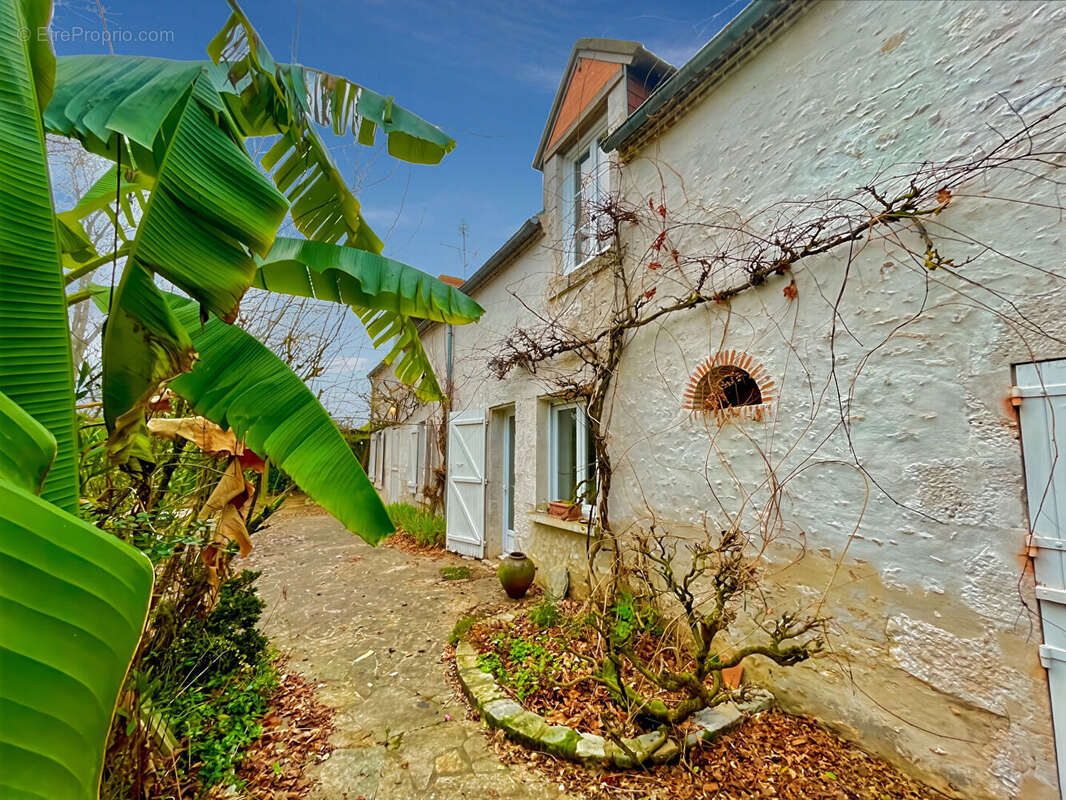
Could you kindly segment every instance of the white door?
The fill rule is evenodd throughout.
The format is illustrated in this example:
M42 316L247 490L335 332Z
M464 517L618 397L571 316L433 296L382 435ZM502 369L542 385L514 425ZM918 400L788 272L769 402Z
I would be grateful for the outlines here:
M1015 395L1021 397L1020 420L1030 527L1030 553L1034 560L1036 591L1042 624L1044 642L1040 647L1040 659L1048 674L1058 762L1060 796L1066 799L1066 359L1017 365L1015 372Z
M445 510L446 516L446 546L449 551L480 558L484 556L485 463L486 413L484 409L456 411L450 416L447 444L447 490Z
M502 490L502 549L505 554L517 550L517 545L515 539L515 502L514 498L515 480L515 414L513 409L504 415L502 443L503 450L501 462L502 466L501 484Z

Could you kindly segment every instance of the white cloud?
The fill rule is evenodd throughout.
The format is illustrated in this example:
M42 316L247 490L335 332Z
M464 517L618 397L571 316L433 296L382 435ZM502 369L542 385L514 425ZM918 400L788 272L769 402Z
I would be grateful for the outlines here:
M359 372L368 369L371 365L371 359L367 357L357 356L351 357L341 357L333 360L328 369L329 373L338 373Z

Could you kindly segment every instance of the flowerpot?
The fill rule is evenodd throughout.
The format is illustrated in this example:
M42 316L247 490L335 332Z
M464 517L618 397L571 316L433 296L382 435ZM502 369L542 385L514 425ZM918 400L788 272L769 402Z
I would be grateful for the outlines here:
M548 511L549 515L567 521L575 521L582 519L582 508L580 504L563 501L550 501L548 505Z
M522 552L513 552L508 554L498 568L497 574L504 591L513 599L518 599L524 596L533 582L536 568L532 560Z

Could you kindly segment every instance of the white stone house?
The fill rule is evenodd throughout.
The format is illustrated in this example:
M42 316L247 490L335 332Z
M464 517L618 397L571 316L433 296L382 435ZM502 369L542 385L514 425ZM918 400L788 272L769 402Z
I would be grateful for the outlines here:
M1062 798L1058 775L1066 773L1066 468L1059 463L1056 434L1066 436L1066 228L1053 180L1062 183L1066 138L1066 5L1059 3L881 2L756 2L677 71L635 43L586 38L575 45L537 148L533 166L544 174L543 211L532 217L461 287L487 310L477 326L423 325L422 344L453 389L446 462L448 548L478 558L522 548L546 571L569 568L573 589L581 593L590 524L557 520L544 511L549 500L574 500L592 471L583 406L554 392L546 375L566 362L494 377L488 363L515 329L535 330L548 318L595 331L625 288L657 304L678 293L655 258L669 259L648 224L620 225L618 239L602 240L585 210L610 197L681 222L669 231L679 251L713 254L753 230L933 162L974 157L991 149L1024 120L1049 120L1039 144L1051 153L1042 163L955 178L938 213L894 236L861 238L845 249L810 257L721 303L707 303L631 332L613 383L608 441L614 473L610 509L613 528L657 523L683 535L730 519L775 534L764 553L774 598L824 611L833 621L833 654L788 670L755 663L746 674L773 689L785 709L813 715L897 765L958 798ZM437 408L423 407L372 437L370 474L388 501L418 501L437 464ZM705 414L706 388L724 374L740 378L741 395ZM725 264L710 276L721 288L744 278L742 267ZM392 373L381 364L369 375L380 396ZM951 258L932 270L928 258Z

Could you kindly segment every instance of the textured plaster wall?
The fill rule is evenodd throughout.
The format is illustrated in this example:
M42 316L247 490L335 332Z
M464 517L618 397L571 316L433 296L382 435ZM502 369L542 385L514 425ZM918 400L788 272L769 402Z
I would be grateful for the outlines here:
M544 169L542 236L518 253L472 295L486 311L478 324L454 327L454 411L486 411L488 421L486 465L486 555L493 556L502 552L502 480L500 410L513 407L516 418L516 463L515 518L517 544L545 566L569 564L578 589L585 562L585 536L529 520L528 514L547 503L547 460L546 421L550 397L555 391L552 366L534 377L515 370L505 381L496 381L487 368L487 360L500 351L500 342L518 327L535 328L539 315L553 314L571 322L579 320L591 330L605 321L613 295L608 258L562 277L563 231L558 210L561 203L564 157L558 154L549 157ZM446 363L446 328L435 324L421 338L442 386ZM603 101L606 118L616 124L624 120L627 98L625 81L619 81ZM407 453L404 448L392 448L386 458L405 477ZM437 406L426 406L411 419L416 422L438 413ZM395 380L391 368L384 368L373 380ZM565 363L554 366L554 373L567 374L573 365ZM576 142L562 143L558 153L566 153ZM610 173L611 188L617 188L618 172ZM407 500L406 484L401 481L399 493ZM578 140L585 135L584 128L570 137ZM390 499L390 486L384 485L382 494Z
M770 598L776 608L818 609L832 618L832 654L793 670L754 664L748 675L773 687L788 709L813 714L909 771L968 798L1057 798L1046 676L1037 659L1039 632L1022 546L1026 531L1017 427L1004 405L1014 362L1066 356L1063 345L1033 334L1024 341L995 312L1005 300L980 290L960 298L955 281L916 270L900 245L864 242L848 279L833 350L831 301L841 285L845 258L837 254L808 261L794 274L799 296L792 302L781 291L788 279L775 279L723 306L681 314L634 337L620 368L609 422L616 470L611 514L617 528L655 519L682 536L739 519L748 529L773 528L777 541L767 555ZM611 178L635 204L662 193L672 213L703 207L719 219L745 218L775 202L846 193L899 165L976 153L1013 121L1000 94L1031 115L1066 100L1048 85L1066 80L1066 5L1056 3L826 2L820 3L740 68ZM517 450L516 522L519 542L543 569L567 565L580 592L585 537L532 522L527 514L546 500L546 400L552 367L495 381L485 363L512 328L536 321L524 305L596 328L614 297L609 268L560 279L559 160L545 163L545 234L475 293L487 313L479 325L455 328L456 409L516 409ZM961 197L965 194L1035 197L1048 189L1019 175L962 190L938 221L1061 273L1066 229L1053 210ZM776 398L764 418L718 424L681 410L685 383L702 360L726 348L750 353L777 383ZM1003 258L955 243L941 248L958 262L981 255L967 270L1060 338L1066 338L1064 302L1046 279ZM499 425L490 425L486 504L488 554L500 551ZM766 456L785 484L779 515L767 513ZM442 376L445 328L435 325L423 338ZM715 246L692 231L683 245L691 251ZM638 237L625 242L630 260L649 244ZM837 427L843 412L850 421L850 444ZM850 465L857 455L869 478ZM637 270L637 284L655 279Z
M790 708L815 714L890 759L968 797L1047 799L1057 796L1046 679L1037 659L1038 625L1026 608L1036 608L1021 552L1026 528L1018 431L1004 404L1014 362L1066 356L1063 345L1033 334L1024 342L995 312L1006 302L986 291L957 294L958 281L914 269L900 246L871 241L852 265L831 353L832 303L843 279L844 257L836 254L805 263L795 276L799 297L792 302L781 293L787 279L775 279L726 305L683 314L637 335L623 357L611 423L615 475L612 514L616 527L656 520L681 534L739 519L750 530L780 524L768 560L775 604L810 611L818 607L833 618L832 656L790 671L763 664L750 673L771 683ZM622 171L626 194L634 203L661 194L661 166L679 170L666 184L666 206L680 215L698 206L744 217L775 202L845 193L898 165L971 154L995 138L985 122L1008 128L1012 120L998 92L1034 116L1064 101L1066 93L1046 88L1066 74L1066 6L1055 4L823 2L727 79ZM686 381L699 362L721 349L744 350L767 368L780 396L765 419L718 424L680 410ZM1040 265L1061 271L1066 228L1054 210L958 197L938 221ZM1066 337L1066 315L1060 292L1040 273L986 253L966 269L1059 337ZM1021 174L955 190L1034 199L1049 190ZM779 517L769 513L765 455L786 485ZM979 250L949 242L940 249L959 263ZM850 446L884 492L854 469ZM842 410L851 419L851 446L838 427ZM690 237L683 246L713 248L715 240ZM633 240L628 252L643 252L647 242Z
M555 562L579 542L583 553L584 539L569 532L561 533L530 521L528 514L546 502L546 442L541 432L546 417L548 386L533 377L514 372L506 381L496 381L487 368L487 360L499 350L499 343L517 326L529 327L535 324L535 314L523 307L523 301L542 309L547 286L558 273L558 245L547 235L528 245L473 295L486 311L479 324L454 327L454 411L466 414L484 412L488 421L486 464L486 556L496 556L502 551L502 429L500 411L513 408L516 416L516 461L515 520L517 545L528 550L539 563ZM421 338L442 385L445 372L446 328L440 325L431 327ZM405 477L407 453L403 448L392 448L386 458ZM437 405L422 407L412 420L420 421L440 412ZM374 380L392 379L392 369L384 369ZM391 501L387 484L382 493Z

